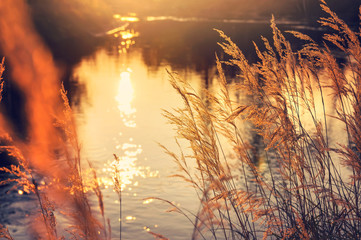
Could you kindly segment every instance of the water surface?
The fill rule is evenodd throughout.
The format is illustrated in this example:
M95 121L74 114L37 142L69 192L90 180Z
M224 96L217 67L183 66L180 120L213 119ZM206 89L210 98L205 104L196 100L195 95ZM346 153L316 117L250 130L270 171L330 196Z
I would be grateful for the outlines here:
M253 62L257 60L254 50L253 41L260 45L260 35L270 38L272 33L268 21L214 21L195 19L181 19L165 17L148 19L148 21L132 22L128 24L118 23L121 29L113 32L86 54L62 60L65 66L65 84L69 91L69 96L76 119L84 160L88 160L95 168L102 183L106 214L111 222L113 239L120 239L120 210L118 198L111 185L111 164L114 160L114 153L120 158L122 169L121 173L123 184L121 217L122 221L122 239L155 239L148 232L155 232L173 240L190 239L193 229L192 225L182 214L166 211L172 207L164 201L149 199L149 197L162 198L171 202L177 206L195 213L199 206L196 194L189 184L170 176L178 173L176 165L157 144L160 143L177 152L177 147L174 141L175 132L162 115L162 109L168 110L181 106L182 101L168 82L169 76L168 72L176 72L191 83L197 92L203 87L212 88L217 74L215 64L215 53L222 59L227 58L216 43L222 40L214 28L223 30L242 50L249 61ZM279 26L283 29L300 29L319 39L321 29L294 22L284 22ZM226 73L230 80L236 78L237 73L227 68ZM13 232L15 237L22 237L21 233ZM67 48L70 57L74 50ZM299 47L300 42L294 41L295 47ZM25 214L27 210L18 209ZM17 227L17 232L24 232Z
M189 210L195 212L199 204L193 189L179 179L168 177L177 172L176 166L157 144L159 142L176 151L174 140L175 133L162 116L162 109L170 109L180 106L182 102L168 82L168 72L176 71L181 77L187 79L197 91L202 87L210 88L217 74L215 67L215 53L221 57L225 57L216 43L222 40L213 28L222 29L237 43L251 62L256 60L252 41L259 43L260 35L271 37L271 30L268 23L235 21L219 22L184 20L164 18L145 22L130 23L123 31L113 33L102 47L98 48L91 56L85 57L73 69L73 84L82 89L77 96L70 96L79 100L74 106L84 157L91 162L102 172L100 176L106 185L110 181L108 169L114 154L119 155L124 171L123 176L125 187L123 191L122 208L122 239L154 239L147 231L159 233L171 239L189 239L192 233L192 226L185 217L178 213L168 213L169 204L156 200L143 200L149 197L163 198ZM114 237L118 234L119 205L115 193L108 187L104 192L107 216L111 219ZM304 29L299 23L288 23L280 26L287 28L297 27ZM232 78L236 73L230 70L226 74ZM311 28L310 33L315 34L319 30Z

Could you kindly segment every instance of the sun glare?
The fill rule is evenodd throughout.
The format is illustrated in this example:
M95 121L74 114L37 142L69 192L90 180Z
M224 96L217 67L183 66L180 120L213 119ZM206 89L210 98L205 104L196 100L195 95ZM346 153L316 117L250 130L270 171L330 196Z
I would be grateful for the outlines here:
M126 25L113 29L107 32L108 35L113 35L116 40L117 38L118 44L117 43L118 53L127 53L128 49L135 44L135 40L134 39L139 36L139 32L137 32L133 29L125 29L129 26L128 25L127 23Z
M122 22L138 22L139 20L140 19L133 14L132 16L122 16L119 14L114 14L113 17L115 19Z
M118 110L120 111L122 122L128 127L132 127L132 128L136 127L136 122L134 121L135 117L136 109L132 107L131 103L134 97L134 91L133 87L131 83L131 71L130 69L127 71L123 72L120 74L120 78L118 90L118 95L116 96L116 100L118 104Z

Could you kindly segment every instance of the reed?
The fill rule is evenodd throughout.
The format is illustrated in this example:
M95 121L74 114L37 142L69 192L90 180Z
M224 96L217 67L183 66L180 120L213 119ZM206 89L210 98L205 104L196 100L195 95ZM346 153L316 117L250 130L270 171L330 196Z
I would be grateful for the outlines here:
M120 227L119 232L120 230L120 237L119 237L121 240L122 232L122 181L120 173L121 172L120 165L120 159L115 153L114 155L114 160L112 165L113 171L112 181L113 181L114 190L117 194L118 195L119 207L119 217Z
M22 193L34 196L38 204L39 212L30 215L31 222L30 231L31 238L38 239L110 239L111 235L109 221L105 220L103 199L95 172L93 174L92 187L85 185L84 177L86 172L83 168L81 152L72 111L64 88L60 83L60 77L59 70L54 61L52 55L35 30L30 17L31 12L25 0L5 0L0 2L0 12L2 17L0 21L0 47L11 67L10 75L12 80L23 96L24 104L23 114L28 128L21 139L15 132L9 119L0 112L0 151L5 153L13 160L13 164L1 164L0 170L1 174L0 186L9 185L14 189L19 189ZM0 236L9 238L9 231L4 227L0 227ZM92 206L89 199L94 196L98 202L99 210ZM0 77L4 70L4 59L0 64ZM62 217L65 221L56 222L58 217ZM1 82L0 91L4 90ZM88 190L93 190L93 195ZM98 216L102 221L98 221Z
M75 126L73 122L73 115L63 86L60 92L64 102L64 118L58 120L56 124L64 135L65 140L58 153L60 160L65 162L63 168L67 170L67 178L65 179L58 176L54 176L49 173L45 176L40 174L37 169L31 166L31 162L22 154L23 149L13 140L7 135L7 144L0 147L0 152L5 152L17 162L7 167L0 167L2 174L7 173L9 177L0 181L0 186L12 184L14 188L19 188L25 194L31 194L35 196L38 203L39 210L39 214L35 213L29 217L34 219L33 223L31 227L32 236L37 239L64 239L68 238L75 239L111 239L110 221L105 219L103 198L95 171L90 165L93 175L93 183L86 185L83 177L79 145L77 141ZM90 193L88 189L92 190L93 194L97 197L99 210L103 223L100 223L96 216L96 212L89 202ZM13 239L6 227L0 225L0 238ZM56 216L60 216L67 218L71 224L58 224L56 220ZM5 136L1 136L3 141Z
M277 27L273 17L271 23L273 39L262 38L264 47L254 46L260 60L256 63L249 63L239 48L221 31L217 30L224 41L219 44L230 57L229 61L220 61L216 55L218 74L218 86L215 91L205 90L201 93L195 91L190 84L173 73L170 74L170 82L184 102L183 107L169 111L164 110L164 115L175 128L180 144L180 155L161 147L175 160L180 170L179 177L190 183L197 192L201 207L195 217L182 211L194 225L193 239L361 239L360 185L361 175L361 59L360 32L351 30L322 0L320 5L329 17L320 19L320 24L331 29L324 37L325 42L319 45L308 36L298 32L288 32L304 42L302 49L294 50L291 44ZM223 65L230 65L241 74L233 82L226 78ZM330 49L332 44L346 56L347 64L340 65ZM234 95L243 96L243 100L235 99Z

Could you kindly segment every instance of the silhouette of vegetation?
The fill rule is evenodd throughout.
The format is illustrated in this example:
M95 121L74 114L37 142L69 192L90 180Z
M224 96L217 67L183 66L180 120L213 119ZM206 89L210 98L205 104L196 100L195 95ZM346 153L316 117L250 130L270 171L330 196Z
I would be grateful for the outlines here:
M16 85L23 95L24 109L24 117L27 121L27 129L22 139L14 131L11 120L0 113L0 151L3 155L0 164L0 186L5 193L32 196L32 200L37 203L38 212L27 214L30 221L30 238L39 239L111 239L109 221L105 220L103 200L98 181L94 172L92 184L86 184L84 178L86 176L84 167L81 161L81 153L72 112L64 87L60 85L59 71L54 62L51 53L38 36L31 22L28 7L23 0L0 1L0 32L0 45L11 68L12 84ZM92 207L89 199L91 191L98 202L99 209ZM12 239L6 227L1 226L0 237ZM0 64L0 78L5 69L4 60ZM59 216L66 218L67 222L56 222ZM1 80L0 87L1 95L4 88ZM4 154L13 161L5 161ZM98 221L98 211L103 222Z
M224 41L218 45L232 58L227 61L220 61L217 56L218 87L201 94L196 93L190 84L171 73L170 82L183 100L183 107L170 111L164 111L164 115L176 129L180 150L178 155L163 146L165 150L176 162L180 170L178 177L190 183L197 192L200 202L200 210L194 216L179 208L174 210L185 215L194 225L193 239L359 239L361 235L360 196L361 164L361 101L361 58L360 31L353 31L321 0L321 7L328 16L320 19L321 25L331 28L331 33L324 33L325 44L319 45L307 35L297 32L290 32L305 43L301 49L294 50L272 19L271 24L273 35L272 40L262 37L265 51L254 44L259 61L251 64L240 49L221 31L217 30ZM223 71L223 65L230 65L240 71L239 81L229 82ZM348 63L341 66L331 52L329 44L334 45L347 55ZM247 100L236 102L233 93L242 94ZM250 139L249 133L256 133L259 140ZM341 133L333 134L340 129L344 129Z
M200 202L199 212L193 215L167 200L175 211L185 215L194 225L192 239L204 238L249 239L267 238L288 239L361 239L360 195L361 191L361 59L360 32L355 32L322 1L321 6L328 17L321 18L320 23L334 31L324 34L324 39L338 48L347 55L348 63L340 66L327 44L320 45L307 35L291 31L294 36L307 43L295 51L272 19L273 42L262 36L263 50L255 44L258 62L249 61L233 41L222 32L217 30L225 42L219 44L230 59L222 62L216 57L219 85L218 89L205 90L206 99L199 96L187 82L172 74L170 82L182 98L184 106L173 111L165 111L164 115L177 129L178 138L188 142L191 152L183 148L183 142L179 141L180 155L175 154L163 147L176 162L182 172L177 176L190 183L196 189ZM14 81L24 93L25 111L29 126L25 139L18 139L7 120L0 114L0 151L16 160L16 164L8 164L0 168L6 178L0 180L0 185L18 189L20 194L33 194L40 210L32 225L32 238L41 239L111 239L109 221L105 218L103 196L94 170L91 187L85 184L79 144L70 104L63 86L58 93L57 71L50 55L25 18L15 22L21 31L15 31L4 20L0 21L1 31L9 34L0 38L3 47L13 65ZM3 18L15 19L26 14L22 0L4 0L0 7ZM224 65L232 66L241 74L239 80L232 83L228 81L224 71ZM89 188L97 199L100 222L89 200ZM121 205L121 181L116 174L113 181ZM0 238L13 239L5 226L0 225ZM72 221L64 229L57 220L57 216L64 216ZM345 128L344 135L335 140L333 133L335 127ZM247 98L244 102L234 101L234 92ZM166 239L162 234L150 232L155 238ZM0 81L4 70L4 59L0 64ZM298 8L305 9L309 1L302 1ZM6 2L16 12L6 11ZM114 165L114 173L119 173L119 167ZM3 91L3 81L0 85L0 97ZM28 1L34 5L41 1Z
M323 13L318 0L260 0L256 2L249 0L214 0L210 1L204 0L191 1L177 0L137 0L139 1L126 0L114 1L110 0L109 3L122 14L126 14L130 12L134 12L141 16L164 16L197 17L219 19L269 19L273 13L277 19L284 18L298 20L316 19ZM353 0L345 0L341 2L337 0L328 0L329 6L337 12L341 17L350 22L357 22L357 16L358 2Z

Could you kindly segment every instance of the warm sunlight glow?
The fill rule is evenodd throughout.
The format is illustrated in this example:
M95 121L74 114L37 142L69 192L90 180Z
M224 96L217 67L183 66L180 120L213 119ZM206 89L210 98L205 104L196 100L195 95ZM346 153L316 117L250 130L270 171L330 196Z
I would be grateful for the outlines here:
M121 16L120 21L129 22L138 22L139 20L139 18L137 17L122 17Z
M129 221L134 220L137 218L133 216L127 216L126 219L127 220Z
M139 34L138 32L134 32L133 28L132 30L124 31L120 33L120 34L123 40L124 39L131 39L140 35Z
M207 19L191 17L190 18L186 18L171 16L148 16L147 18L146 16L146 21L150 22L155 21L162 21L169 20L177 22L202 22L207 21Z
M121 17L122 16L118 14L114 14L113 17L115 19L120 19Z
M140 155L143 151L142 146L131 143L133 140L129 138L128 142L116 147L120 152L118 158L112 161L105 164L102 169L102 174L98 175L96 181L94 178L94 174L92 169L87 169L84 173L83 177L84 181L84 192L88 192L93 190L97 185L102 187L106 189L114 189L114 182L112 177L117 177L120 181L120 187L121 191L130 191L135 190L139 186L139 182L134 179L139 178L155 178L159 177L159 171L151 171L149 167L142 166L138 166L137 162ZM154 201L150 199L144 201L143 204L148 204ZM138 194L134 193L134 197Z
M128 22L127 24L121 27L116 28L107 32L108 35L112 35L119 41L118 44L118 53L127 53L127 50L136 43L134 39L139 36L139 32L137 32L133 29L126 29L127 25L128 27Z
M159 176L159 171L151 171L149 167L137 166L137 161L140 155L143 151L142 146L131 143L133 139L129 139L128 143L125 143L117 147L121 152L117 159L109 163L105 164L102 170L104 174L103 173L103 177L98 177L99 184L105 188L113 188L114 184L112 180L109 176L117 175L119 177L121 186L121 191L127 190L132 191L132 187L138 187L139 182L133 180L137 177L146 178L154 178ZM115 172L114 169L118 169L118 172ZM88 176L92 176L89 173ZM150 201L146 203L153 202Z
M132 144L126 143L124 143L121 148L123 152L123 156L120 156L120 160L118 163L114 162L113 161L112 165L117 164L118 169L125 170L123 169L127 169L129 170L124 172L126 172L130 171L131 173L128 177L128 175L123 175L125 176L121 179L125 179L126 180L122 182L126 184L131 184L131 181L127 181L126 179L131 179L135 175L140 175L140 169L135 169L135 162L137 159L139 154L141 154L143 150L142 149L141 145Z
M139 18L133 15L134 16L122 16L119 14L114 14L113 17L115 19L122 22L138 22L139 20Z
M111 177L116 175L120 180L120 184L121 192L125 190L127 186L132 185L134 177L138 176L142 176L144 177L150 174L145 173L143 168L137 167L136 163L138 156L143 151L140 145L135 145L126 143L120 148L123 149L122 156L119 156L119 159L114 160L110 163L104 164L102 171L103 172L102 176L98 176L97 180L99 185L107 189L113 189L114 183ZM89 191L94 188L94 183L93 174L91 170L85 172L84 180L86 181L85 187L85 191ZM129 187L128 190L132 190ZM117 169L117 171L114 170Z
M130 24L127 23L121 26L110 30L106 32L107 35L111 35L116 34L122 31L125 31L126 27Z
M145 199L143 202L143 204L149 204L153 202L155 200L153 199Z
M133 99L134 95L134 90L131 83L131 71L130 69L127 71L123 72L120 74L120 78L118 90L118 95L116 96L116 100L118 103L118 108L120 112L123 123L128 127L136 127L136 122L134 121L135 117L136 109L131 106L131 103Z

